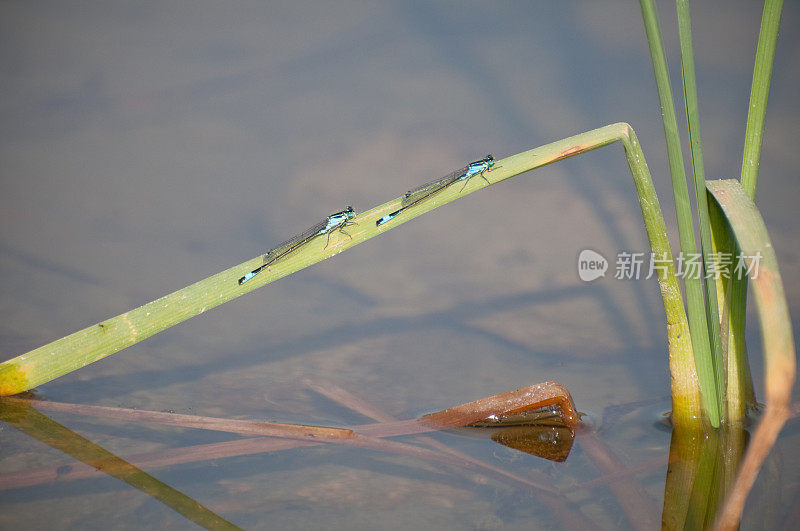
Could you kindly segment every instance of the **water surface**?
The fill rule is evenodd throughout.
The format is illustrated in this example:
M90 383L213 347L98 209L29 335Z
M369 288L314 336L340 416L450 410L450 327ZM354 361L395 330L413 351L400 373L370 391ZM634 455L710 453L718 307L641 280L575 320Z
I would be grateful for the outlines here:
M392 1L378 5L297 3L270 6L65 4L2 6L0 133L2 237L0 259L2 359L7 359L161 296L257 255L348 204L365 211L489 152L500 158L612 122L631 122L644 147L671 233L676 233L659 110L638 9L611 2L516 6ZM40 388L36 396L49 400L223 417L341 426L368 422L364 417L311 391L305 380L342 387L393 417L408 418L549 379L569 387L580 410L591 413L597 435L628 468L654 463L632 477L655 521L660 518L670 434L658 421L669 408L665 324L656 282L603 279L584 284L575 272L578 253L589 247L609 257L648 249L622 148L611 146L513 179L457 202ZM549 528L564 524L529 493L496 480L405 457L347 447L322 446L149 468L146 472L244 528ZM692 6L707 174L712 178L738 177L760 5ZM792 314L800 310L797 167L798 7L787 2L777 51L757 200L775 245ZM190 527L191 523L152 497L110 476L9 489L0 496L0 527ZM607 485L574 488L603 475L578 442L565 463L553 463L460 432L432 437L506 471L547 476L569 505L603 528L634 526ZM52 419L119 456L235 440L225 434L51 414ZM748 504L744 527L783 523L798 498L798 423L785 428ZM74 459L2 423L0 474L75 465ZM674 14L667 4L661 14L674 82L680 81ZM750 332L757 391L763 388L757 323L751 313Z

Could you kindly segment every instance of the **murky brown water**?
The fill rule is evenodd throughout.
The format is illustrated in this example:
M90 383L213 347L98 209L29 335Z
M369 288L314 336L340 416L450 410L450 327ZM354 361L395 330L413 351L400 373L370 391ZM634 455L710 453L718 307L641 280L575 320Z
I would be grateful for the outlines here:
M251 258L347 204L364 211L490 151L500 158L615 121L630 121L644 146L669 227L675 233L659 111L638 9L611 2L523 7L411 2L375 5L185 6L2 6L0 158L2 219L0 357L7 359ZM641 218L621 148L612 146L538 170L470 196L349 251L205 314L102 361L37 389L46 400L215 416L341 426L368 422L364 417L312 391L306 381L339 386L396 418L409 418L540 381L557 380L570 389L580 410L590 413L597 437L627 467L641 467L628 481L641 495L643 513L657 523L661 516L670 433L658 421L669 408L665 326L656 282L603 279L584 284L575 272L578 252L590 247L612 260L618 252L647 250ZM488 476L394 454L341 446L320 446L144 468L146 472L231 522L246 528L569 528L562 515L530 492ZM5 424L0 424L0 476L47 468L61 479L1 492L0 527L189 527L192 523L153 497L110 476L65 480L77 461ZM736 177L739 169L760 5L694 6L695 38L707 175L712 178ZM791 312L800 312L797 152L798 7L787 2L777 53L757 198L778 254ZM488 437L457 432L431 437L507 472L547 478L563 504L603 529L636 526L608 484L583 484L603 476L579 437L566 462L557 464L497 444ZM57 422L120 457L236 440L236 435L52 414ZM749 500L744 528L781 526L800 495L799 423L792 421L784 431ZM661 14L676 83L679 79L674 14L667 4ZM757 322L750 321L757 391L762 388Z

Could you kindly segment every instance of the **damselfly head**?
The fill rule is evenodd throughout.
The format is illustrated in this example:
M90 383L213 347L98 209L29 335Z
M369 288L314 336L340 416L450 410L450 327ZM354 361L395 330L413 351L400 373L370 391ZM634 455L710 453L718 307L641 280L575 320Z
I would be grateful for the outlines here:
M495 161L495 160L492 154L488 154L485 158L484 160L485 160L488 166L488 167L492 167L494 165Z

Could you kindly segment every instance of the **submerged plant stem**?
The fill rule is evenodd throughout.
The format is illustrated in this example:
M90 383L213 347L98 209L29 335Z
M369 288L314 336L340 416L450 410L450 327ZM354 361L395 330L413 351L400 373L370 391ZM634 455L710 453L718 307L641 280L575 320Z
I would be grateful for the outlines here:
M105 449L35 410L27 400L0 399L0 419L30 436L43 442L88 465L132 486L159 501L190 520L208 529L240 529L239 527L226 520L186 495Z

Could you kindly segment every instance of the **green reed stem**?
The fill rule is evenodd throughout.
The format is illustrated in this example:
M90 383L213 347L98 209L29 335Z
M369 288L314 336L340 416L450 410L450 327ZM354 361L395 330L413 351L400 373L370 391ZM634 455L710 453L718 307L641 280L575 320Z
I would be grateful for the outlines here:
M746 264L752 268L749 274L760 324L764 355L766 408L755 433L749 444L731 493L726 502L717 525L720 529L734 529L739 521L747 495L754 482L762 463L775 441L781 428L789 417L791 395L796 375L796 358L793 334L786 298L776 256L762 217L746 190L735 179L719 181L709 181L706 186L714 201L713 208L719 208L724 215L740 249L746 258Z
M713 249L706 191L706 185L700 129L699 113L693 52L689 0L677 0L676 4L681 48L681 59L684 94L690 144L690 149L695 191L704 268L704 272L708 272L714 259L711 254ZM719 404L723 404L726 390L721 338L720 319L715 280L705 279L705 304L711 351L711 359L714 375L716 393Z
M462 193L461 186L451 186L410 208L389 223L376 227L376 220L398 209L403 198L398 198L357 216L355 228L347 227L353 239L336 234L327 249L323 249L326 239L321 237L282 259L243 285L238 284L239 277L263 263L263 257L257 257L141 307L72 334L0 364L0 395L15 394L34 387L119 351L171 326L338 253L433 209L486 186L482 179L471 179ZM702 414L688 325L663 218L643 152L629 124L617 123L555 142L499 161L486 176L495 183L553 162L619 141L623 144L639 200L650 245L656 256L666 257L667 266L657 272L667 319L674 417L679 422L698 418Z
M767 104L782 9L783 0L765 0L758 42L747 118L741 175L741 185L748 197L754 200L759 168ZM730 304L730 315L728 323L730 334L728 349L729 379L738 379L743 387L739 395L731 394L728 400L730 409L736 409L742 417L755 402L745 340L745 322L747 291L747 280L732 278L728 285ZM734 246L726 250L735 256L739 254L738 248Z
M783 0L766 0L763 12L756 55L747 120L741 177L741 184L750 198L754 200L760 159L767 103L782 9Z
M659 26L656 7L653 0L640 0L641 8L651 55L662 114L677 218L681 251L684 257L696 256L697 248L695 240L692 215L681 149L676 116L664 49ZM712 426L717 427L720 421L720 397L717 386L709 336L709 331L701 279L695 274L684 275L691 339L694 352L694 360L706 414Z

